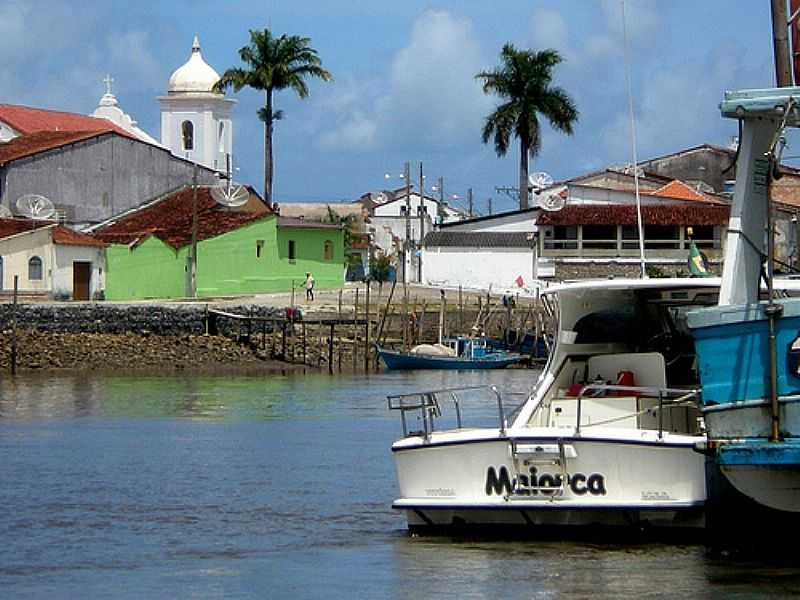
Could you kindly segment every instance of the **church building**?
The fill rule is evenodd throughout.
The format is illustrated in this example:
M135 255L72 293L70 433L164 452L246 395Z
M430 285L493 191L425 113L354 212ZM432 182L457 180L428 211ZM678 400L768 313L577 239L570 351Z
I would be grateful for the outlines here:
M159 98L161 109L161 143L175 155L224 173L229 166L226 161L232 154L233 135L231 117L231 111L235 101L213 90L221 76L202 58L198 37L195 35L189 60L172 74L169 80L168 94Z

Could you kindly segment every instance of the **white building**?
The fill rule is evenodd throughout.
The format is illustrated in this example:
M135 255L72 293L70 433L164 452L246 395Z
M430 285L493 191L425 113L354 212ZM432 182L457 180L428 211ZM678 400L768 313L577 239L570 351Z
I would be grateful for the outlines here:
M231 113L235 101L215 91L214 87L220 78L217 72L205 62L201 54L199 40L195 35L189 60L171 75L168 86L168 95L159 98L161 109L161 143L176 155L219 171L225 171L227 167L227 157L232 156L233 140Z
M113 79L109 74L104 80L106 87L106 91L100 100L98 106L90 116L105 119L113 123L133 136L144 142L157 146L162 146L159 142L141 129L133 118L122 110L117 99L112 90Z
M542 258L537 251L538 231L535 221L541 209L530 208L522 210L471 219L442 225L440 231L428 234L425 239L421 254L423 282L429 285L452 288L461 286L467 289L502 291L533 291L539 280L552 277L555 271L551 260Z
M98 298L105 289L105 275L104 242L59 225L20 219L0 219L0 291L7 293L13 290L14 276L18 276L18 289L24 293L40 293L56 299L90 300Z

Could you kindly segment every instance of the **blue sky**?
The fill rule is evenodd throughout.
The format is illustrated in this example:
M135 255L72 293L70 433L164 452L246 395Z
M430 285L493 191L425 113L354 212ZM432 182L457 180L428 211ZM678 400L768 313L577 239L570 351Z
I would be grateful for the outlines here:
M502 159L480 141L481 125L496 100L483 94L473 74L495 65L504 42L536 49L557 48L566 60L556 70L555 82L573 95L582 116L572 138L546 129L540 155L531 162L531 171L546 171L558 179L632 160L619 0L457 1L310 0L218 1L193 0L81 2L37 0L3 0L0 4L0 55L5 59L0 75L0 101L90 114L104 91L102 77L111 72L120 104L151 136L160 137L157 97L165 93L169 75L188 59L193 35L199 34L205 59L219 72L239 64L237 50L248 42L248 29L270 27L274 32L309 36L335 81L311 83L311 98L301 101L284 91L275 99L286 118L277 125L275 194L278 202L351 200L368 191L399 185L404 161L423 161L429 182L444 176L446 193L464 197L471 186L478 211L493 197L495 209L513 209L513 202L493 188L516 185L518 157L516 146ZM626 10L632 58L632 79L640 159L703 143L726 144L736 125L720 118L717 106L725 89L773 86L774 79L768 0L626 0ZM255 115L263 96L251 90L235 94L234 152L240 180L260 188L263 180L262 128Z

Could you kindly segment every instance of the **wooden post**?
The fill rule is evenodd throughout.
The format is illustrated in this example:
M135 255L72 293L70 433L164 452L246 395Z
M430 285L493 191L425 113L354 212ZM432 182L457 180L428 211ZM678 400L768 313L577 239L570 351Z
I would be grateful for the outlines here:
M352 364L353 372L357 371L357 330L358 332L357 324L359 297L359 289L356 288L355 292L355 297L353 313L353 324L352 331L353 335L352 352Z
M321 364L324 351L324 330L322 321L321 319L318 323L319 342L318 349L317 366L320 368Z
M404 287L403 308L402 317L403 347L404 351L409 352L409 338L408 317L409 319L408 310L408 288L406 283L404 281Z
M458 322L459 334L463 333L463 293L462 286L460 283L458 293L458 299L459 313Z
M292 313L293 316L294 314L295 300L295 282L293 279L291 282L291 302L290 306Z
M443 343L444 333L444 322L445 300L445 294L444 290L440 290L440 305L439 318L438 339L438 343L441 344Z
M366 297L365 318L366 316L365 335L364 368L365 372L369 372L370 348L370 333L371 335L370 326L370 281L366 280Z
M306 323L307 322L303 321L301 326L302 342L302 361L305 366L307 363L307 332Z
M286 334L287 325L286 321L283 321L282 326L282 360L286 361L287 357L287 332Z
M328 366L329 374L333 374L333 348L335 332L335 322L331 322L330 327L330 333L328 341Z
M417 320L418 328L418 337L419 343L424 343L424 323L427 310L427 300L423 298L422 308Z
M338 321L340 325L338 340L338 355L337 359L338 365L338 371L341 372L342 370L342 336L341 332L342 310L342 300L343 290L340 288L338 296Z
M18 282L19 276L14 274L13 285L13 296L12 319L12 334L11 357L11 372L12 376L16 375L17 369L17 317L18 295Z

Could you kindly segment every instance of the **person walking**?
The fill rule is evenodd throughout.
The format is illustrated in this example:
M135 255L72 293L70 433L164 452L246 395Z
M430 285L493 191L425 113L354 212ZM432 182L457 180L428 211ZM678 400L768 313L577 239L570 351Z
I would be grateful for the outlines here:
M306 278L304 284L306 291L306 301L313 301L314 299L313 289L314 285L314 279L311 273L307 271Z

